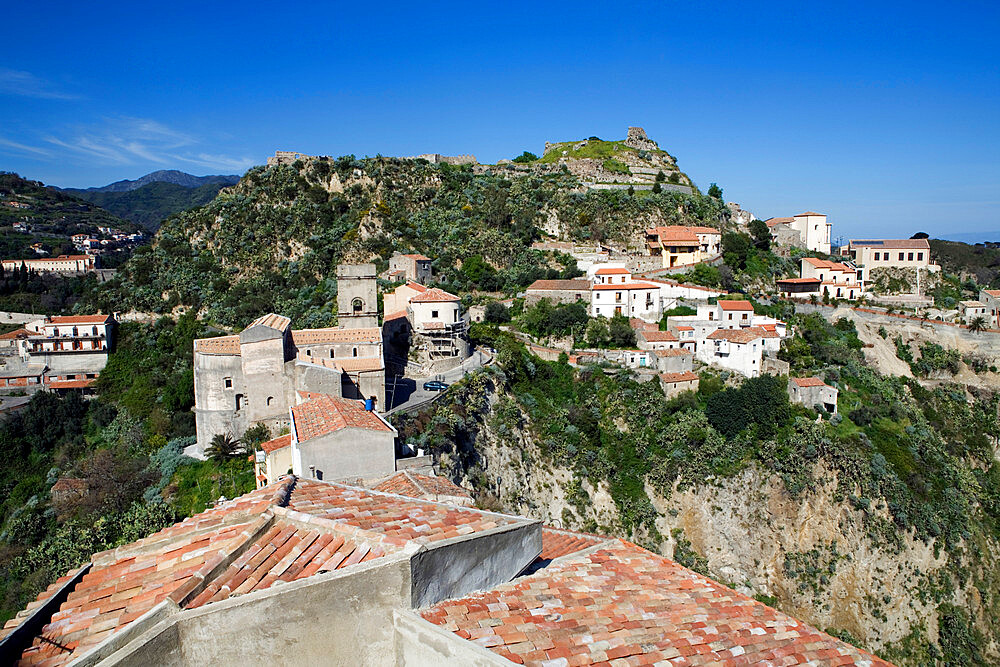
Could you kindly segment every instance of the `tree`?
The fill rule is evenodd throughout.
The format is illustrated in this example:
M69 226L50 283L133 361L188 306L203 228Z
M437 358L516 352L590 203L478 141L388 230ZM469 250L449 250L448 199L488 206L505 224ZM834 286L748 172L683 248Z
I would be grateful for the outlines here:
M485 309L484 318L486 322L496 324L505 323L510 321L510 315L509 310L504 304L494 301L487 304Z
M656 175L655 180L656 183L660 183L664 182L665 178L664 172L660 169Z
M680 173L675 171L670 174L668 181L672 184L680 184Z
M635 192L634 186L630 184L627 190L627 194L630 196L634 196ZM0 277L2 277L2 274L0 274Z
M256 446L270 439L271 435L270 430L265 424L259 423L251 427L245 432L242 440L245 447L248 451L256 448Z
M740 271L746 267L747 260L752 248L750 237L745 234L737 232L727 232L722 237L722 249L725 263L732 268Z
M765 251L769 250L771 239L770 230L765 222L758 219L753 221L749 224L748 229L754 239L756 247Z
M237 458L242 452L241 443L239 439L234 439L231 434L215 434L209 444L204 453L210 458L223 461Z
M662 192L662 187L660 183L661 182L655 182L652 188L652 192L656 194L658 194Z
M773 436L777 430L791 419L791 410L786 388L786 381L780 376L763 375L745 380L739 388L729 388L712 395L708 400L706 408L706 416L713 427L727 437L731 437L749 427L755 427L757 438L767 438Z
M968 329L972 332L980 332L984 331L987 327L986 319L982 316L976 316L968 325Z
M610 341L610 333L607 320L602 317L596 317L588 323L585 334L587 345L592 348L604 347Z
M927 239L929 238L929 234L925 232L918 232L916 233L909 238L913 239Z
M723 190L715 183L711 183L707 193L709 197L717 199L722 200L723 196Z
M515 157L512 161L516 163L528 163L533 162L539 159L538 156L528 151L524 151L520 156Z
M612 318L609 327L609 335L614 346L620 348L633 348L636 344L636 336L628 318L621 314L616 313Z

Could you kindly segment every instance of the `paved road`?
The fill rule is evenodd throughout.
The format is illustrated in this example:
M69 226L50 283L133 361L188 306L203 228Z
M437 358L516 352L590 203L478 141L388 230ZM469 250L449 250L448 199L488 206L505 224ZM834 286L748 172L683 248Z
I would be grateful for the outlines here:
M388 402L396 401L396 405L385 414L390 414L400 411L410 410L430 402L444 392L428 391L423 389L423 383L428 380L435 379L443 381L448 384L458 381L470 373L493 362L493 350L486 349L476 351L458 367L432 376L411 377L397 376L394 389L393 378L387 377L386 397Z

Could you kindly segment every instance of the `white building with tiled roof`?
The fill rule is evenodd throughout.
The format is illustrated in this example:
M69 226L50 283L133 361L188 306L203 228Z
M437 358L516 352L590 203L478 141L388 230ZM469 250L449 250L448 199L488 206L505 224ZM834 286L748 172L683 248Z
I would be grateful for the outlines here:
M791 217L779 217L771 218L764 221L771 231L772 241L781 245L791 245L830 255L831 247L832 224L828 222L825 214L808 211Z
M746 377L756 377L761 374L762 362L765 346L766 332L761 328L751 327L734 329L720 328L711 334L699 345L696 353L699 360L705 363L737 372Z
M829 413L837 413L838 390L828 385L821 379L817 377L789 377L787 389L790 402L800 404L810 408L821 407Z
M864 286L872 279L871 275L873 270L883 268L910 268L932 272L940 272L940 266L931 262L930 246L927 239L871 239L867 240L851 240L848 245L841 248L841 254L851 258L857 269L859 279Z
M986 318L988 322L988 328L1000 329L1000 290L991 290L987 289L980 291L979 300L986 307Z

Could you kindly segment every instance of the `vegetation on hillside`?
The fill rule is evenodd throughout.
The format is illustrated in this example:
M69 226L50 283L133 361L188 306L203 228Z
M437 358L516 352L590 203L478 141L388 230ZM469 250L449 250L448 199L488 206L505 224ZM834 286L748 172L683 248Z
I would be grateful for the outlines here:
M626 241L641 232L645 219L653 217L667 223L722 224L730 213L719 199L673 192L639 197L620 191L570 192L578 183L569 173L519 175L513 178L474 173L472 167L383 158L358 160L351 156L334 159L319 158L295 165L252 168L238 185L227 189L206 206L170 217L162 226L151 249L141 249L91 303L91 307L167 312L181 303L203 310L213 321L240 326L265 311L282 312L307 327L333 324L335 307L335 266L342 261L373 261L384 270L393 251L419 252L432 257L437 281L449 291L515 291L540 278L572 277L577 267L567 257L532 249L529 244L540 236L539 225L549 214L556 215L574 239Z
M5 453L5 463L0 469L0 620L8 619L57 577L87 561L92 553L134 541L183 517L203 510L222 494L230 498L254 488L253 470L245 459L197 462L182 456L183 447L193 443L192 339L207 334L191 315L175 321L165 318L154 324L123 324L116 349L98 380L96 398L87 401L74 392L62 397L46 392L36 394L26 408L0 422L0 443ZM53 496L52 487L63 476L86 481L84 495Z
M972 245L958 242L935 239L930 239L931 255L934 261L942 266L945 271L960 275L963 279L972 278L977 283L985 288L1000 288L1000 248L995 245L976 244Z
M135 229L135 225L112 214L92 203L48 187L38 181L30 181L10 172L0 172L0 229L4 230L0 238L0 253L5 258L34 258L38 256L29 246L35 243L41 243L54 255L73 251L68 237L78 233L95 234L99 226L108 226L125 230ZM31 225L32 234L13 233L12 225L16 222L26 222ZM11 202L24 205L29 208L11 207Z
M577 508L561 517L568 527L611 531L658 550L665 537L656 528L657 513L645 489L648 483L668 497L676 485L701 485L727 478L753 465L780 478L791 497L806 495L823 483L821 469L836 473L841 496L859 513L872 544L891 553L899 549L908 534L932 543L949 559L951 566L914 583L926 598L944 606L961 599L960 590L978 589L980 616L994 639L1000 638L1000 567L994 557L1000 550L1000 467L993 455L1000 432L996 395L984 394L968 402L964 393L945 385L929 391L913 380L881 376L864 363L856 330L848 319L831 324L816 314L791 317L798 333L784 344L782 354L796 374L818 374L840 391L838 416L788 403L784 378L760 377L729 386L705 374L699 391L666 400L657 381L639 383L629 371L606 376L598 367L573 368L564 362L545 362L531 355L510 335L479 326L474 334L496 347L498 364L460 383L443 399L419 414L396 418L405 441L435 452L457 474L467 475L485 496L496 493L490 477L482 468L478 439L487 429L503 441L516 441L515 432L525 433L536 449L522 451L523 465L567 468L579 481L606 482L618 509L619 525L598 526L585 517L590 500L577 481L572 489ZM927 628L918 628L907 644L888 648L886 654L905 664L919 664L920 656L938 654L950 640L943 635L938 646L929 644ZM822 591L827 582L811 562L823 554L789 554L791 576L809 577L804 590ZM956 634L977 632L968 617L943 616L955 624ZM882 599L866 599L864 613L877 617L884 612ZM691 565L708 563L687 544L681 550Z
M187 187L178 184L162 182L154 182L133 190L123 191L90 191L86 190L74 191L76 196L97 205L116 216L130 221L148 230L155 231L163 220L173 214L204 205L212 201L223 187L227 187L228 183L206 183L197 187Z

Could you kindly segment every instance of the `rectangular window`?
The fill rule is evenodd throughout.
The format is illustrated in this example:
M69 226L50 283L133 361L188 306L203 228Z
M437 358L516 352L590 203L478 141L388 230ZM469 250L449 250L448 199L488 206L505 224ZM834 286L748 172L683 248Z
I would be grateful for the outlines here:
M432 313L432 318L438 318L439 314L439 311L435 310L433 310Z
M908 261L913 261L914 255L914 253L910 252L912 253L908 253Z
M904 253L900 252L899 254L898 252L898 259L899 261L903 261L904 259Z
M224 387L228 389L233 387L232 386L232 379L228 377L224 379Z
M922 261L923 259L923 253L921 252L922 253L917 253L917 259L918 261Z
M874 252L874 260L877 261L880 259L880 253L876 252L875 254Z

